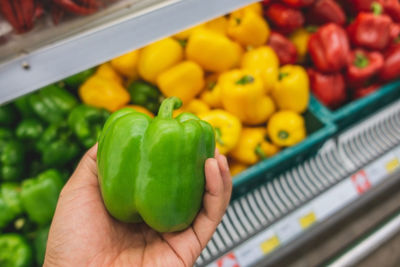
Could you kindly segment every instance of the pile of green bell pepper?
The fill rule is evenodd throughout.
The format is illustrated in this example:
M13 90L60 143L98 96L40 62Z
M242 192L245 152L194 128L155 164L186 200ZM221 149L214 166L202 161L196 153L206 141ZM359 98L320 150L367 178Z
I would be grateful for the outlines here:
M97 142L105 122L110 115L109 111L79 103L76 94L77 86L94 73L92 69L67 78L64 82L47 86L35 92L17 99L13 102L0 107L0 267L39 266L43 264L49 228L61 190L83 153Z

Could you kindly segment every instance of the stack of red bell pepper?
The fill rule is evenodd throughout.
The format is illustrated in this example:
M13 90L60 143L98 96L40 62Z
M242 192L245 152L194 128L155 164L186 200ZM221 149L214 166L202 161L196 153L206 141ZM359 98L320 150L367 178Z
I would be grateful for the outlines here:
M330 108L338 108L349 100L362 97L379 89L381 84L400 77L400 5L399 0L283 0L263 0L265 18L269 21L273 31L268 43L277 53L282 64L293 64L299 61L298 52L290 37L294 32L307 30L310 35L307 42L307 56L305 61L301 62L307 67L312 91L317 98Z

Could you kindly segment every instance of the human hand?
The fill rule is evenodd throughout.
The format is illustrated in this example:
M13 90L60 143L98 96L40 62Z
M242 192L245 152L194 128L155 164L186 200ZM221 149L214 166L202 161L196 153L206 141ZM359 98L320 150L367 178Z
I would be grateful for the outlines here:
M61 192L49 234L44 266L156 266L192 266L211 237L220 221L229 203L232 189L231 178L226 158L216 151L215 158L207 159L205 166L206 182L202 208L190 227L184 231L172 233L159 233L153 230L144 223L136 224L127 224L116 220L109 215L103 203L98 182L96 161L97 145L85 154L74 173Z

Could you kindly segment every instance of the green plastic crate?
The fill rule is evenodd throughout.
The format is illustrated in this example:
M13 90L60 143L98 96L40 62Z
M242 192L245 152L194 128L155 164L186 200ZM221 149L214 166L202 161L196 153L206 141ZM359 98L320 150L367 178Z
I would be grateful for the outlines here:
M396 99L400 97L400 79L383 86L377 91L358 100L349 103L341 107L336 110L331 110L321 104L323 106L321 111L328 119L332 121L341 129L345 128L353 123L358 121L364 118L378 109L386 105Z
M290 167L302 161L307 157L315 153L324 142L336 132L337 128L325 115L324 108L315 98L311 98L308 110L304 114L307 132L307 138L295 146L286 148L273 157L262 161L250 167L233 178L233 191L232 200L252 189L263 182L271 179Z

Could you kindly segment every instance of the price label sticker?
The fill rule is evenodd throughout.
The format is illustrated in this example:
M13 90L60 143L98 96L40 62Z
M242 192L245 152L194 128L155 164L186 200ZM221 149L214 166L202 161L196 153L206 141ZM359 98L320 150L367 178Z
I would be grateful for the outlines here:
M302 229L306 229L307 228L316 222L316 216L314 212L310 212L300 218L299 220L300 226L301 224Z
M351 176L351 179L357 191L360 195L369 190L371 186L370 182L368 179L366 174L364 170L362 170Z
M399 167L400 163L399 164L399 160L397 157L389 161L385 164L385 169L386 169L388 173L392 173L393 171Z
M236 258L234 252L233 254L232 252L225 255L219 259L218 259L216 263L218 267L240 267L240 266Z
M265 241L260 244L261 249L264 254L268 254L269 253L275 249L280 245L280 242L277 236L275 235Z

